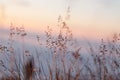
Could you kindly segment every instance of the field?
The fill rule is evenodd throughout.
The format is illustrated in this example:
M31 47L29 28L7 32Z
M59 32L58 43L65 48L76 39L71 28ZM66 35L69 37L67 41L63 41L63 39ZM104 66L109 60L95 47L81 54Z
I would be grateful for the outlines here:
M118 0L78 0L20 0L5 0L5 2L2 0L0 2L0 80L120 80L120 35L119 30L120 22L119 24L120 18L119 14L120 12L120 1ZM55 22L54 21L55 16L59 14L60 14ZM112 35L105 38L106 35L112 32ZM8 28L8 24L11 20L11 23ZM67 10L63 11L65 7L65 10L67 5ZM103 37L99 37L99 35L103 35ZM72 8L73 12L70 12ZM47 27L43 26L47 24ZM82 35L86 33L86 36ZM73 18L70 17L73 16ZM20 24L26 24L25 25Z
M33 47L25 46L25 45L27 33L23 27L17 28L19 27L14 27L12 23L10 27L8 40L5 41L0 43L0 58L1 56L0 65L1 80L120 80L120 44L119 39L120 35L118 34L114 34L111 40L106 40L102 39L95 45L86 40L87 41L85 41L87 45L80 45L81 41L78 40L73 38L72 32L65 22L61 21L62 22L58 22L59 26L58 34L54 35L51 33L53 33L52 29L48 26L45 32L44 37L46 39L41 39L41 35L37 34L36 37L36 43L38 43L34 45L30 45Z

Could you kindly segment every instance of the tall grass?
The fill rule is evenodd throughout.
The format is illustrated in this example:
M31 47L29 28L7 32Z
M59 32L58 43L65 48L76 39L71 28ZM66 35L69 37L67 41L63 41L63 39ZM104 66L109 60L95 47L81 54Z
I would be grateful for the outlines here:
M73 36L72 32L67 24L66 19L62 20L61 16L59 16L58 21L59 33L54 36L52 33L52 29L48 26L46 31L45 32L45 41L44 45L43 42L41 45L41 40L39 35L36 36L38 44L39 44L39 49L38 51L36 47L34 53L30 53L31 51L25 49L24 43L25 38L27 35L23 26L21 27L14 27L12 23L10 27L9 40L7 45L6 45L2 43L0 45L0 54L2 57L0 61L0 70L1 76L0 80L120 80L120 44L119 39L120 41L120 35L118 34L114 34L112 39L108 40L106 40L102 39L100 44L96 45L98 46L92 46L89 42L88 44L89 48L87 49L80 45L78 45L79 41L77 43ZM21 42L22 51L19 51L19 48L16 48L15 43L15 39L16 37L20 37L22 44ZM89 53L89 56L84 57L82 54L82 48L86 49L87 53ZM68 10L67 19L70 17L69 12L69 7ZM44 50L48 50L46 51L44 53Z

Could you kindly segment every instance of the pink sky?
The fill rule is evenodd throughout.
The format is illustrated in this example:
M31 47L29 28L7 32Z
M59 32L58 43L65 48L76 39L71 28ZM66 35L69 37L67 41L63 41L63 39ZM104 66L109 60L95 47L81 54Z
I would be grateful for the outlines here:
M3 26L9 26L12 21L16 27L17 26L24 25L27 31L36 32L40 32L45 30L48 25L52 27L52 28L56 28L57 23L57 19L59 15L65 16L67 7L69 6L71 7L71 11L70 13L71 17L68 23L73 32L74 35L78 37L81 36L89 37L90 38L94 38L104 36L106 36L115 32L119 32L120 30L120 0L1 0L0 3L0 25ZM5 27L8 28L10 27Z

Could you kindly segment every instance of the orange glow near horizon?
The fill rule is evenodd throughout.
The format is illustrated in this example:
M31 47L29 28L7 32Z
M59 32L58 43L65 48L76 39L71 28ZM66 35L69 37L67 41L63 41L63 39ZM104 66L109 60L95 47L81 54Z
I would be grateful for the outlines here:
M43 32L46 30L47 26L49 26L55 29L55 32L57 32L57 26L56 28L57 23L57 19L60 14L64 20L66 13L66 10L69 5L71 7L70 16L71 17L68 24L69 26L72 30L73 34L77 37L81 37L81 36L90 38L94 38L105 37L108 35L116 32L117 34L120 30L120 22L119 24L120 18L120 1L118 0L113 1L105 0L98 1L100 0L77 0L75 1L71 0L71 2L68 1L70 0L50 0L52 1L46 0L35 0L37 1L31 0L7 0L3 1L4 0L0 1L0 25L2 26L6 26L6 28L9 28L11 22L16 26L20 26L24 25L27 31L31 32Z

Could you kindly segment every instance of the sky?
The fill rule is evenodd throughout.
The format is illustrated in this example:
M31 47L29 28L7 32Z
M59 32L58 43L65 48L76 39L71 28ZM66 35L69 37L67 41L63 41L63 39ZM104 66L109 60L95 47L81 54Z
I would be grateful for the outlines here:
M112 33L116 33L115 32L119 33L120 29L120 0L0 0L0 28L6 27L8 29L11 22L16 26L24 25L26 29L27 30L33 32L39 32L45 30L48 25L54 28L56 28L57 20L58 16L60 15L64 18L68 6L70 6L70 18L68 22L70 27L72 30L74 35L78 37L80 36L92 38L106 36Z

